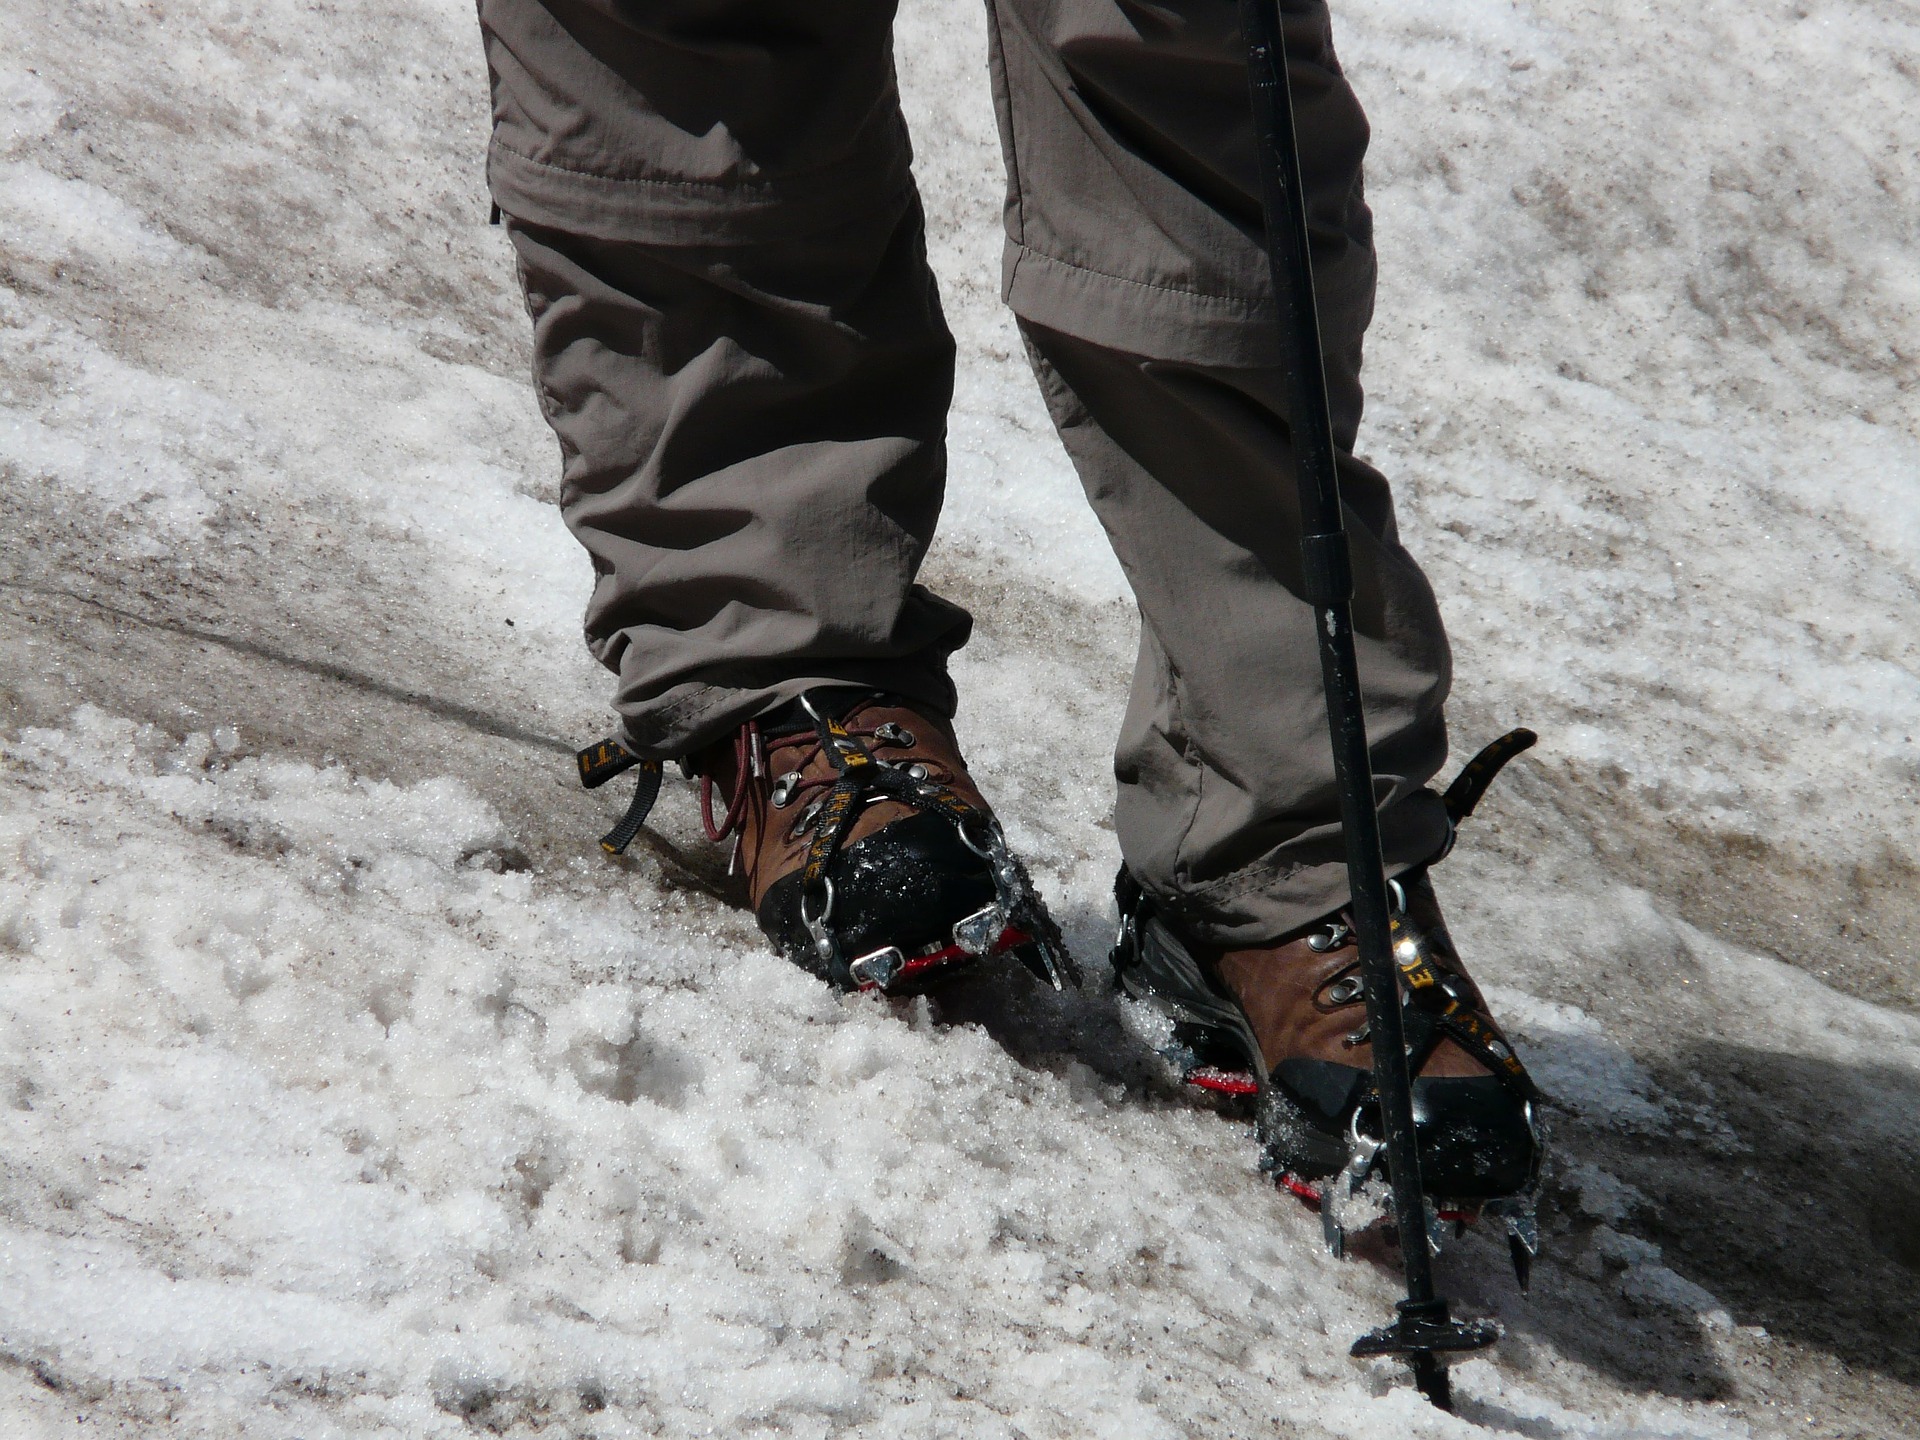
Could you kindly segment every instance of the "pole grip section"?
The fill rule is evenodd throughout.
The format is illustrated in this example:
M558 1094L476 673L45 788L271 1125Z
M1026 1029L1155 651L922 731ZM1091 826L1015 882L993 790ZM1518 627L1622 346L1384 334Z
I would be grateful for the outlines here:
M1305 598L1317 609L1351 602L1353 592L1353 580L1348 537L1343 529L1329 533L1303 535L1301 542L1301 551Z

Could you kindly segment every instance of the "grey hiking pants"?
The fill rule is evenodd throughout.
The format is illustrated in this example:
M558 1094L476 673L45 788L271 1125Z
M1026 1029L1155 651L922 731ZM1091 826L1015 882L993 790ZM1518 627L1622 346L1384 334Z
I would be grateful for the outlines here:
M585 630L593 653L619 677L615 704L633 748L660 757L682 756L809 685L872 684L947 716L956 706L945 660L969 635L969 615L915 583L942 501L954 352L929 271L891 59L892 0L479 0L495 113L487 176L516 248L535 333L536 388L563 451L563 514L597 569ZM1053 418L1134 589L1143 621L1138 667L1117 754L1119 840L1133 874L1204 939L1248 945L1309 923L1345 901L1345 881L1313 623L1300 591L1297 512L1265 261L1244 66L1233 0L990 0L992 78L1008 173L1004 283ZM1388 861L1397 870L1428 858L1444 840L1443 814L1427 783L1444 759L1449 652L1430 586L1399 542L1386 480L1351 454L1363 404L1358 374L1375 281L1370 218L1360 188L1367 122L1338 68L1322 3L1282 0L1312 219L1315 270L1357 577L1356 623Z

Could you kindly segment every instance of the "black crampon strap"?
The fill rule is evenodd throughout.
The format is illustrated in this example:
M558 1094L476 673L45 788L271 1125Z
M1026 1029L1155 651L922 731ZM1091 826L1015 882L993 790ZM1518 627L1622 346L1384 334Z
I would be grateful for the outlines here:
M1509 761L1533 746L1539 737L1527 728L1516 728L1487 745L1473 757L1449 785L1442 798L1449 819L1456 825L1472 814L1494 779Z
M1462 1050L1485 1067L1520 1099L1536 1103L1544 1098L1513 1049L1464 1004L1451 998L1446 1010L1433 1010L1403 1001L1403 1024L1410 1074L1418 1075L1443 1039L1452 1039ZM1362 1103L1375 1098L1370 1085Z
M860 740L850 734L836 717L815 720L822 748L838 777L815 815L813 833L801 868L803 892L823 898L828 864L841 847L870 790L883 787L875 782L890 772L878 763Z
M589 789L597 788L630 769L640 769L636 791L622 818L599 842L608 854L620 855L630 846L649 814L661 788L663 768L660 761L645 759L630 752L615 738L611 737L576 753L582 787Z
M1442 1040L1450 1038L1524 1100L1539 1100L1540 1093L1514 1050L1456 993L1448 972L1435 963L1425 940L1402 911L1391 918L1393 956L1405 989L1402 1002L1402 1019L1410 1075L1418 1075Z
M1391 918L1393 955L1404 985L1403 1022L1410 1074L1417 1075L1443 1039L1451 1039L1521 1098L1533 1102L1543 1097L1514 1050L1454 992L1446 970L1435 964L1425 940L1402 911ZM1504 766L1537 742L1537 734L1527 728L1516 728L1478 751L1449 785L1442 798L1449 821L1448 851L1452 845L1452 828L1470 816Z

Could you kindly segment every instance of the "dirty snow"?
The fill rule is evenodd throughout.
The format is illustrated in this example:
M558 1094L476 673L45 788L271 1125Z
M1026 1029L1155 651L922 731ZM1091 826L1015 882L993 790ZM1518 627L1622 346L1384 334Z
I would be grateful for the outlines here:
M927 576L981 615L960 667L968 746L1094 978L1087 995L1056 1002L1017 976L926 1005L837 998L762 950L748 919L718 901L684 791L670 790L651 847L617 868L592 851L607 805L568 790L565 748L600 734L604 688L576 638L588 574L549 505L556 462L525 382L525 321L479 185L486 108L471 7L442 0L27 5L0 6L0 901L0 1435L592 1435L1713 1437L1914 1434L1920 987L1909 955L1920 926L1920 678L1911 626L1920 574L1916 21L1896 0L1584 7L1567 0L1356 0L1336 10L1343 55L1375 123L1370 183L1384 260L1362 448L1389 472L1455 632L1460 748L1520 721L1544 736L1477 817L1443 878L1456 930L1557 1103L1548 1257L1523 1300L1487 1236L1449 1248L1442 1274L1463 1309L1502 1317L1509 1341L1457 1371L1461 1415L1443 1418L1344 1348L1388 1309L1392 1272L1320 1253L1315 1221L1259 1184L1242 1126L1167 1090L1099 981L1113 849L1105 759L1133 652L1130 606L997 307L998 161L974 5L911 0L898 34L935 259L962 353L949 518Z

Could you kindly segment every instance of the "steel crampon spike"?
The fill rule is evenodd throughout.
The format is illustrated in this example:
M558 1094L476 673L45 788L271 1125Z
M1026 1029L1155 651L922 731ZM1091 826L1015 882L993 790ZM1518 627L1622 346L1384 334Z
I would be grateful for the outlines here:
M1516 1194L1491 1200L1483 1208L1483 1213L1503 1222L1511 1262L1518 1286L1523 1293L1529 1289L1532 1268L1540 1253L1541 1241L1538 1220L1538 1206L1544 1179L1543 1161L1538 1161L1525 1188ZM1545 1121L1537 1107L1529 1106L1529 1122L1533 1130L1536 1157L1545 1157L1548 1137Z
M1529 1289L1532 1266L1540 1251L1540 1237L1537 1216L1537 1190L1530 1190L1511 1198L1491 1201L1485 1206L1484 1213L1502 1220L1516 1282L1523 1292Z
M957 827L962 842L989 863L999 903L1008 922L1028 935L1031 944L1019 948L1018 956L1038 978L1058 992L1080 983L1079 973L1023 864L1013 852L996 820L986 821L984 845L963 826Z
M1331 1193L1324 1196L1320 1212L1323 1230L1323 1239L1329 1253L1334 1259L1343 1259L1345 1255L1346 1232L1336 1215L1336 1210Z
M1344 1258L1347 1232L1339 1213L1346 1202L1359 1197L1377 1165L1383 1147L1381 1143L1362 1132L1359 1123L1360 1110L1357 1106L1348 1126L1348 1162L1322 1193L1321 1214L1324 1240L1333 1258Z

